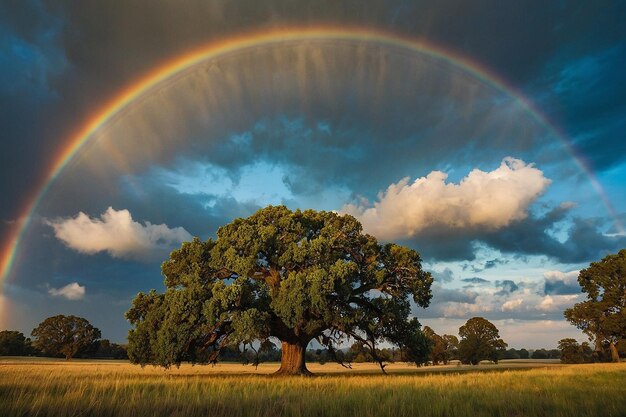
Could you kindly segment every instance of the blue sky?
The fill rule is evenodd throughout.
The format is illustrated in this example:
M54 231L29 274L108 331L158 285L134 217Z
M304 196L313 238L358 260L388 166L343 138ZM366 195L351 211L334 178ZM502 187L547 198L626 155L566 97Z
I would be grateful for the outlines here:
M421 53L361 41L288 43L234 54L203 64L135 104L103 129L61 174L42 201L20 247L17 260L0 299L5 306L1 326L28 332L49 314L70 313L87 317L110 339L123 342L128 326L123 316L136 292L163 288L159 266L170 250L193 236L212 237L219 226L269 204L351 213L381 240L401 242L418 250L436 279L430 308L414 310L416 317L440 333L455 333L464 321L478 314L496 322L508 344L517 347L554 347L560 337L585 337L562 319L562 310L583 299L576 281L577 270L626 246L626 238L617 225L626 223L626 84L622 73L626 59L625 1L590 2L406 1L300 1L189 1L182 5L134 0L122 4L27 0L0 4L0 167L0 241L5 242L55 155L76 129L117 92L154 67L198 45L248 31L288 26L305 27L319 23L377 28L432 43L478 63L519 91L556 129L547 128L513 96L459 67ZM585 164L604 190L615 213L611 214L580 163Z

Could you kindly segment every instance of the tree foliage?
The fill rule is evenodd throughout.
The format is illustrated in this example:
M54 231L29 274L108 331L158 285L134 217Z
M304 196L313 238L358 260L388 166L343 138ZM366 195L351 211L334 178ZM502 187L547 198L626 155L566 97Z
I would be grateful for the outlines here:
M432 277L421 268L421 259L416 251L393 244L380 245L374 237L363 233L360 223L353 216L309 210L293 212L283 206L269 206L244 219L240 218L218 230L216 240L186 242L161 265L167 291L161 294L154 291L138 294L126 316L134 327L129 334L129 358L135 363L165 366L178 365L181 361L206 362L216 361L220 350L226 346L236 346L276 338L282 342L281 373L306 373L305 350L311 340L316 339L336 361L336 346L350 338L367 346L376 359L376 346L384 341L406 348L411 359L417 361L427 353L428 343L416 318L410 318L411 301L424 308L430 302Z
M441 363L447 365L450 360L454 358L457 354L459 342L456 336L452 335L437 335L432 328L425 326L423 330L424 334L431 340L431 348L429 358L430 362L434 365Z
M560 352L560 359L562 363L570 364L585 363L589 363L594 362L594 358L593 351L587 342L580 344L573 338L567 338L559 340L558 345Z
M92 326L86 319L72 315L68 316L62 315L57 315L46 319L41 323L32 331L33 341L33 346L45 354L55 356L62 355L68 360L75 356L82 349L90 348L101 336L100 330Z
M621 340L626 339L626 249L621 249L618 254L609 255L598 262L592 262L589 267L579 272L578 280L583 292L587 293L587 299L564 311L565 318L589 336L595 343L596 351L600 351L604 341L609 344L612 359L615 363L620 360L617 345Z
M30 340L25 337L24 334L18 331L2 330L4 331L0 331L0 356L19 356L28 355L30 352Z
M481 317L475 317L468 320L464 325L459 328L459 335L461 338L459 345L459 357L462 362L476 365L482 360L489 360L496 363L504 353L507 344L500 338L498 329L489 321Z

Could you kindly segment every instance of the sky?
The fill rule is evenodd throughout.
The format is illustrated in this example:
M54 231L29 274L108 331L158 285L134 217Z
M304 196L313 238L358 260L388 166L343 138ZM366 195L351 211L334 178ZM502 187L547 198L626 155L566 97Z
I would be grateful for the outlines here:
M553 348L563 337L586 338L563 318L563 310L584 299L576 279L580 269L626 246L626 162L625 1L535 1L267 0L215 0L94 2L7 0L0 2L0 244L5 268L0 283L0 328L19 330L27 334L48 315L73 314L85 317L111 341L124 342L129 326L123 316L137 292L164 289L159 267L170 251L194 236L213 238L218 227L270 204L284 204L292 209L332 210L357 216L366 231L384 242L397 242L416 249L435 278L432 303L426 310L414 306L413 314L439 333L455 334L467 318L483 316L496 324L503 339L515 348ZM234 47L204 58L138 92L105 118L107 106L157 70L190 54L233 39ZM86 126L99 119L76 152L66 153Z

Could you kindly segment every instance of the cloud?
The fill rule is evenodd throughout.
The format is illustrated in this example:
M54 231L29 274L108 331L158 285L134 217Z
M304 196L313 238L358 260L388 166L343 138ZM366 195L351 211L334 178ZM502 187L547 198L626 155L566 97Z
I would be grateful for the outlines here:
M503 253L512 253L530 255L544 255L557 260L562 263L573 263L588 262L602 257L607 254L618 250L626 244L626 236L608 236L601 231L607 225L605 220L597 218L584 218L575 217L571 219L565 240L561 242L548 232L557 223L567 220L567 215L572 208L571 204L563 204L538 217L530 217L493 233L486 233L477 238L489 246L497 249Z
M438 284L434 284L432 287L433 297L433 303L444 303L451 302L455 303L474 304L479 294L469 289L459 289L445 288Z
M83 299L86 291L84 286L79 285L76 281L58 289L54 288L50 288L47 293L54 297L63 297L69 300L79 300Z
M95 254L101 252L107 252L112 256L118 258L144 259L156 252L161 252L192 238L186 230L180 227L170 229L166 224L155 225L147 222L143 224L133 221L131 214L128 210L116 210L110 207L98 218L91 218L82 212L72 218L63 218L47 222L54 230L55 236L70 248L84 254Z
M516 298L518 299L509 300L502 304L501 310L504 312L514 310L518 308L523 303L523 299L521 298Z
M460 281L472 284L479 284L477 285L489 283L491 281L478 277L473 277L469 278L465 278Z
M544 282L536 277L525 277L515 281L510 279L494 281L493 285L481 285L492 282L476 277L471 277L458 281L469 282L467 286L460 288L442 288L439 283L435 283L432 288L433 294L431 305L425 310L414 309L416 315L421 318L469 318L478 314L482 315L490 320L510 319L523 320L559 320L563 318L563 311L583 299L584 295L580 293L576 294L550 295L543 292ZM557 271L550 271L545 275L559 277L571 275L573 273L564 273Z
M425 177L418 178L410 185L408 176L396 183L389 186L385 192L379 193L377 202L370 207L362 203L358 205L350 204L343 207L342 211L353 215L361 221L366 231L382 239L411 238L428 229L469 230L483 229L490 230L497 230L528 217L528 207L543 193L550 182L539 169L518 159L506 157L498 168L490 172L474 169L457 184L446 182L448 175L440 171L433 171Z
M452 270L450 268L446 267L443 271L430 271L435 281L444 282L450 282L454 280L454 274Z
M510 280L504 280L500 281L496 281L495 284L496 288L500 289L501 290L495 293L497 295L506 295L516 291L519 289L519 285L517 285L514 281Z
M556 271L548 271L544 273L545 282L544 283L544 294L549 295L568 295L581 293L581 289L577 279L580 271L577 270L568 272L563 272L555 270Z
M552 296L548 295L542 298L541 302L538 304L537 308L542 311L547 312L561 312L568 308L573 306L580 297L576 294L570 294L568 295L556 295Z

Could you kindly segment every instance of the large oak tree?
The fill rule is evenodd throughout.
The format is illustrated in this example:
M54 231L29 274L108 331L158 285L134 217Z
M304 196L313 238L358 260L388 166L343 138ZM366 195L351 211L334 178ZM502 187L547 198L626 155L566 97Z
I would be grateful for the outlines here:
M589 336L595 342L596 350L601 350L602 343L609 343L612 361L619 362L619 354L617 345L620 341L626 339L626 249L622 249L616 254L609 255L598 262L592 262L589 267L580 271L578 281L582 289L587 295L587 300L576 304L564 312L565 318Z
M420 256L416 251L394 244L381 244L373 237L363 233L360 223L353 216L309 210L293 212L283 206L269 206L244 219L240 218L218 230L216 240L201 241L197 238L174 251L162 266L166 289L165 293L150 292L138 294L126 316L134 327L129 334L129 357L134 363L167 366L179 365L182 361L215 362L220 350L226 346L253 345L274 338L280 340L282 352L280 374L306 374L305 353L307 345L315 338L333 357L338 345L352 339L365 345L384 370L383 360L376 354L376 345L386 341L405 349L412 361L421 362L428 353L429 342L422 332L417 318L411 317L411 299L418 306L427 307L431 298L432 275L422 270Z

